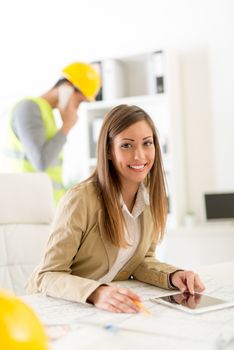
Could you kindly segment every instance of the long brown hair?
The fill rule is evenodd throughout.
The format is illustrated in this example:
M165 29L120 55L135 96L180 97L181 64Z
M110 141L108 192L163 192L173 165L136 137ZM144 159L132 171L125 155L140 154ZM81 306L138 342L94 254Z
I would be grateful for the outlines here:
M154 224L155 236L158 235L162 239L165 227L167 211L167 202L166 191L162 161L160 147L156 130L153 122L150 116L142 109L136 106L120 105L111 110L105 117L103 123L100 133L97 146L97 165L95 171L88 180L95 179L100 192L102 212L106 233L112 243L119 247L126 247L127 243L124 236L124 220L119 199L120 199L121 187L118 175L109 157L111 144L115 136L133 124L140 121L145 120L149 125L152 131L155 149L155 159L152 167L146 179L145 183L149 191L150 207Z

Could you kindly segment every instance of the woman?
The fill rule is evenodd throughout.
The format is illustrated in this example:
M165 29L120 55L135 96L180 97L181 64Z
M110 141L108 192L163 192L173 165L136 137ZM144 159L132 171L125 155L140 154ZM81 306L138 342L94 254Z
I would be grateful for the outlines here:
M132 278L157 286L170 289L177 288L183 291L187 290L191 293L204 291L204 286L197 275L190 271L184 271L170 265L162 263L154 258L157 243L162 239L166 221L167 209L167 201L159 142L153 122L147 113L137 106L120 105L111 110L105 117L99 138L97 149L97 166L92 176L82 183L73 187L65 196L58 208L44 258L41 265L34 274L28 286L28 292L42 292L48 295L75 301L92 303L98 308L115 312L139 312L139 307L136 301L140 301L140 297L128 289L109 285L112 280L125 280Z

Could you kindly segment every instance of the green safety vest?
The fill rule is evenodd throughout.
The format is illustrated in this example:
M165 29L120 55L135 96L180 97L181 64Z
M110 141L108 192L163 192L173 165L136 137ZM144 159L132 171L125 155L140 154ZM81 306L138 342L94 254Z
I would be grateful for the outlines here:
M4 172L16 172L20 173L29 172L38 172L38 170L28 161L24 147L21 142L17 137L13 130L12 125L12 115L10 119L8 131L8 143L7 147L4 151L4 162L1 166L4 170ZM34 98L29 97L28 99L36 103L40 109L41 113L41 117L43 121L45 129L46 139L47 141L54 137L58 130L54 118L53 112L51 107L48 102L44 99L40 97ZM53 165L49 166L45 172L48 174L51 179L53 185L54 191L54 198L57 205L60 198L64 195L65 191L62 180L62 165L63 159L61 153L56 160Z

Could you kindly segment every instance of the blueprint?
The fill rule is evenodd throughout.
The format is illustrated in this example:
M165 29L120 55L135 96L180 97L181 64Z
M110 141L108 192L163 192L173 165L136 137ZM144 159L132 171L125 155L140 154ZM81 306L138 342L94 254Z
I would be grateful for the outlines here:
M149 301L151 297L166 295L169 291L135 281L125 281L117 284L129 288L141 296L143 303L150 311L152 315L136 314L117 314L99 310L93 306L44 296L39 294L23 296L23 299L34 309L45 326L51 341L52 350L74 349L85 350L94 349L99 343L103 350L108 349L147 349L151 350L157 348L163 349L188 350L229 350L234 349L234 307L200 314L190 314ZM203 275L202 279L206 286L206 294L232 301L234 297L234 283L220 284L208 275Z

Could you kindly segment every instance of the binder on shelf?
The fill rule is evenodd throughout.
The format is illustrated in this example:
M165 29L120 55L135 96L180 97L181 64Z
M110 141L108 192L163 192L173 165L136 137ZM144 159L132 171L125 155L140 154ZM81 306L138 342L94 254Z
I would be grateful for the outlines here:
M103 121L103 118L101 117L95 117L90 124L89 131L90 149L90 156L91 158L95 158L96 156L96 147L99 135Z
M156 93L160 94L165 92L165 80L164 55L163 51L160 50L160 51L153 52L152 56L153 60L153 71L155 82L155 87Z
M122 62L118 60L114 59L106 59L102 61L102 84L103 96L103 100L112 100L123 97L125 96L124 81L124 71Z
M94 68L99 74L101 78L102 81L102 62L100 61L96 61L91 63ZM95 99L97 101L102 101L103 99L102 85Z

